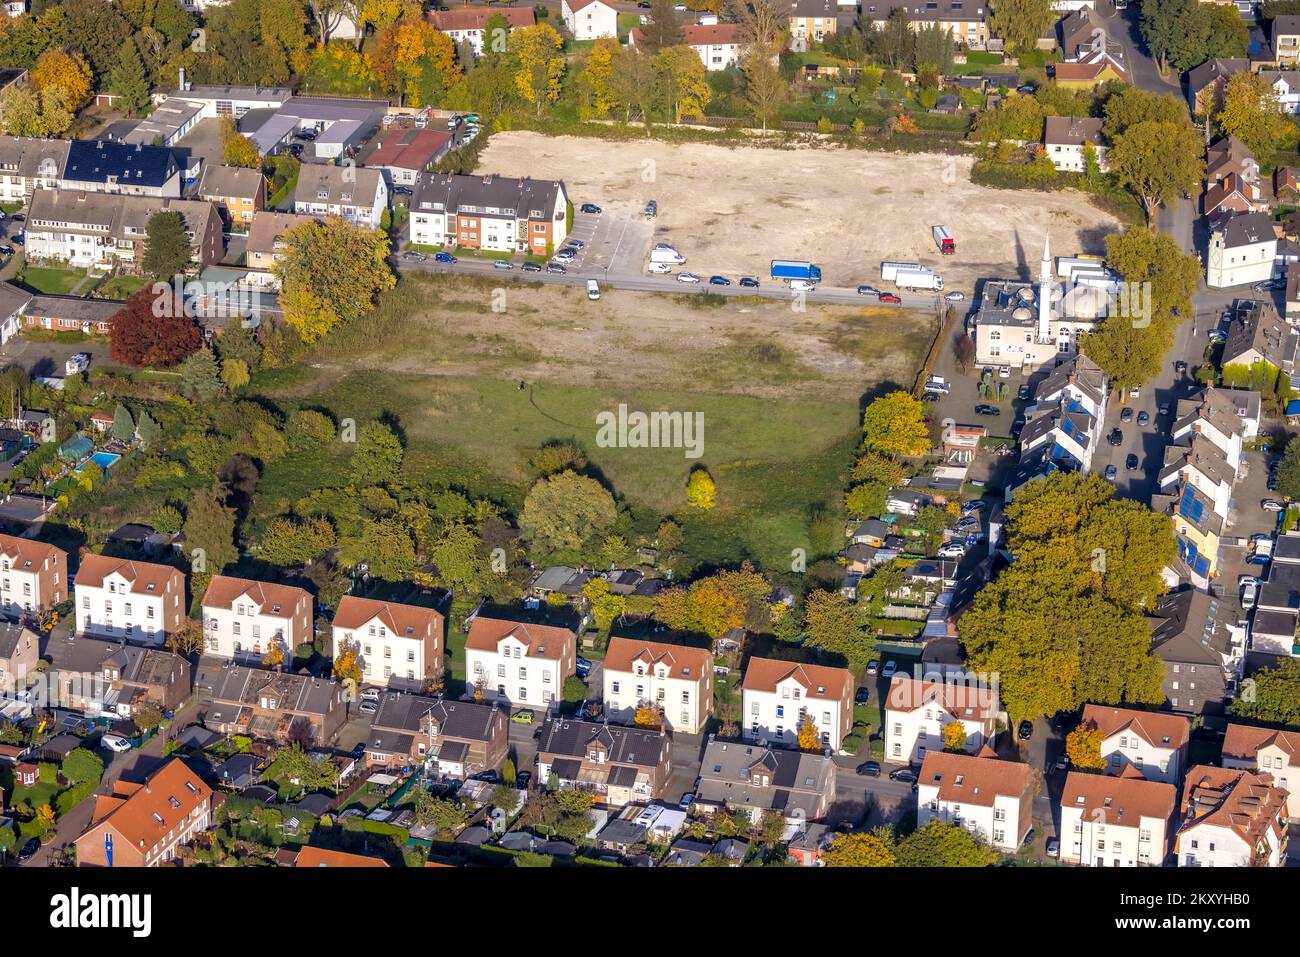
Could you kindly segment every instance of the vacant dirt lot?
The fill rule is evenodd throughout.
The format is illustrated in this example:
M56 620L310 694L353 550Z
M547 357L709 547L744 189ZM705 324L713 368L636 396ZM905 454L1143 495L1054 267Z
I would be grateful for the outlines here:
M1055 254L1102 253L1105 235L1119 228L1118 220L1092 207L1079 193L997 190L970 183L970 158L925 154L891 154L821 148L778 149L665 143L652 140L628 143L573 137L554 138L523 131L494 134L483 155L479 171L563 179L575 204L594 201L611 213L637 215L650 197L660 204L654 239L674 242L694 272L765 276L772 258L807 259L821 264L827 283L842 286L878 280L881 260L916 260L940 270L948 287L970 290L978 277L1036 274L1046 230ZM939 257L931 238L930 226L942 223L952 227L959 247L956 257Z
M934 333L934 316L876 306L854 307L810 304L805 312L796 312L787 301L731 298L717 308L701 304L699 296L654 294L608 289L593 303L579 288L532 284L494 286L491 281L447 276L403 278L405 303L391 310L381 310L371 323L336 337L328 356L352 369L374 369L457 378L483 377L739 395L778 400L815 398L853 404L865 391L891 383L908 388ZM407 345L413 340L438 343L432 353L413 354Z

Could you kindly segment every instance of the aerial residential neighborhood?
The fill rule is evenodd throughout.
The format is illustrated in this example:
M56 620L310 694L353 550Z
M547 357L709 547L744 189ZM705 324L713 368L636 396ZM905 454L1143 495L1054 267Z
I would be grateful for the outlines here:
M0 870L23 868L22 894L52 882L50 925L118 931L144 914L99 893L111 868L132 868L170 923L237 872L261 925L313 882L288 872L329 867L314 897L343 903L326 920L353 934L356 879L340 887L338 872L366 866L382 913L364 912L369 933L408 914L445 919L483 913L487 898L466 871L511 872L495 899L547 901L514 868L557 867L586 913L610 908L631 867L741 880L780 867L798 887L757 887L831 912L832 868L891 868L887 907L934 909L935 868L982 868L981 901L1028 903L1056 931L1169 919L1175 928L1245 929L1273 888L1254 872L1300 865L1300 4L1296 0L543 0L527 3L344 3L337 0L18 0L0 17ZM1232 894L1193 868L1233 868Z

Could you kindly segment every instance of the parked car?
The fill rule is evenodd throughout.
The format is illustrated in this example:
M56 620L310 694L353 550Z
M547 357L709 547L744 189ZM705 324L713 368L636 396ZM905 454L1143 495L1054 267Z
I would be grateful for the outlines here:
M959 302L964 301L965 297L964 293L958 290L954 290L945 294L944 299L949 302Z
M572 247L578 250L585 249L586 244L583 240L571 238L566 241L566 247Z
M758 280L752 277L742 277L739 281L738 285L742 288L749 288L756 289L760 288L760 284Z
M863 705L868 703L870 698L870 688L866 686L862 686L857 689L855 693L855 697L854 701L856 705Z
M1285 510L1285 504L1279 501L1272 499L1264 499L1261 503L1261 508L1266 511L1271 512L1281 512Z
M1032 397L1032 392L1027 384L1022 384L1017 391L1017 398L1020 400L1027 400Z
M984 403L974 406L974 412L979 415L992 416L996 416L1000 415L1000 410L997 406Z
M1241 604L1242 608L1248 610L1255 607L1259 590L1259 586L1253 582L1247 582L1241 589Z
M1125 466L1128 471L1136 471L1139 467L1139 460L1137 454L1130 453L1125 460Z
M868 284L862 284L857 286L857 294L862 296L873 295L879 296L882 293L875 287Z
M0 245L0 253L6 256L10 256L14 255L15 251L12 246L4 245Z
M520 709L512 714L510 719L512 723L529 724L533 724L535 716L534 712L528 709Z
M367 748L366 744L363 742L359 742L349 753L349 757L354 760L360 760L365 755Z
M881 766L878 761L868 760L857 766L856 773L864 776L879 777L881 773Z
M1121 429L1115 426L1108 435L1107 441L1112 446L1118 446L1122 444L1123 438L1123 433Z
M1163 417L1167 417L1170 413L1170 406L1168 403L1164 403L1159 406L1159 414Z
M513 270L513 263L505 260L495 260L493 264L495 269L506 270Z
M919 777L917 771L910 767L894 769L889 775L890 780L906 783L916 783Z
M521 266L521 272L530 273L542 272L542 268L539 264L533 263L526 263Z
M1018 727L1018 738L1023 741L1030 740L1033 734L1033 725L1031 721L1027 720L1022 720Z
M522 770L517 772L516 777L516 788L520 790L527 790L529 784L532 778L532 772L528 770Z
M712 286L731 286L731 280L721 275L715 275L710 277L708 284Z
M131 746L128 739L120 735L110 733L102 736L100 743L107 749L116 753L123 753L131 750Z
M394 195L403 196L409 196L413 195L413 190L409 187L399 185L394 187L393 190Z
M598 215L602 213L602 208L595 204L589 203L585 203L580 206L580 213Z
M555 262L547 264L545 271L550 274L563 274L567 272L564 266Z
M645 218L655 218L657 215L657 202L652 199L647 204L644 210L644 214Z
M554 254L554 261L567 264L572 262L576 257L578 251L572 247L565 247Z
M982 511L987 507L987 502L982 499L973 499L964 503L961 507L961 513L966 516Z
M1117 467L1113 464L1108 464L1103 475L1107 481L1114 481L1117 476Z
M1248 556L1244 561L1248 565L1266 566L1271 562L1271 557L1266 554L1256 554Z
M361 714L368 715L373 715L377 713L377 706L375 703L368 701L362 701L358 706L358 710Z
M959 532L963 532L975 529L980 526L980 520L977 514L971 514L962 518L955 524L954 528Z
M39 838L33 837L23 844L18 853L15 859L17 864L21 864L25 863L35 855L41 846Z
M440 251L435 254L434 258L435 262L442 263L453 264L457 262L457 258L448 252Z
M1006 379L1010 377L1011 371L1009 365L1004 365L998 368L998 374L999 378Z
M1137 414L1137 426L1144 426L1148 424L1150 420L1150 417L1147 411L1143 410Z
M965 546L959 542L950 542L938 548L938 557L943 559L960 558L964 557L966 550Z
M1134 386L1130 388L1128 394L1131 399L1136 399L1140 397L1140 386Z
M698 284L701 282L701 278L697 275L689 272L681 272L676 275L676 279L678 282L691 284Z
M381 695L379 690L375 688L367 688L362 691L359 696L360 700L378 702L380 699Z
M592 662L581 656L577 656L575 660L575 670L579 678L585 679L588 675L592 667Z
M91 359L91 355L86 352L79 352L68 359L65 363L65 374L70 375L78 374L86 371L90 365Z
M1174 365L1175 371L1178 374L1185 374L1188 370L1188 364L1182 360L1177 360Z
M894 304L898 304L902 302L901 298L895 294L881 292L878 297L878 301L882 303Z
M892 660L887 661L882 672L882 676L887 679L892 677L897 671L897 661L890 659Z
M493 769L489 769L478 773L472 776L470 780L483 781L492 784L498 783L500 779L497 771Z
M661 274L666 275L671 273L672 269L671 264L662 262L650 262L648 266L648 272L655 274Z
M1121 410L1120 419L1121 423L1127 423L1131 422L1134 416L1134 410L1130 407L1126 407Z
M415 251L405 251L402 256L403 260L414 262L422 262L426 261L428 257Z
M1048 839L1045 845L1045 849L1048 856L1055 857L1059 856L1059 838L1053 837Z
M878 674L879 668L879 660L871 660L868 664L866 672L868 676L874 676Z
M692 791L684 794L679 801L679 809L688 811L694 803L695 795Z

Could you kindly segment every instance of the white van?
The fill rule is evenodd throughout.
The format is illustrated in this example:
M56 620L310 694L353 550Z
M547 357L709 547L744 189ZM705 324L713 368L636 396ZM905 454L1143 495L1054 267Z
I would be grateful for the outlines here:
M589 279L586 284L587 288L587 296L589 300L600 300L600 290L597 281L593 279Z

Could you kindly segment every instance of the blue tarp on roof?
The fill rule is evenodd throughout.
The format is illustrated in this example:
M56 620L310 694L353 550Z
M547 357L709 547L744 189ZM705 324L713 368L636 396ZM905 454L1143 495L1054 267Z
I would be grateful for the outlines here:
M1295 399L1288 401L1286 406L1285 413L1287 416L1300 415L1300 400Z

